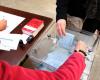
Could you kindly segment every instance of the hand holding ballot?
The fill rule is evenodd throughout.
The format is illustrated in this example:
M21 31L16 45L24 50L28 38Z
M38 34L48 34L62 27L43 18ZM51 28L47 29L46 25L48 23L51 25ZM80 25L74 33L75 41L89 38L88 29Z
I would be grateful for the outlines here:
M0 21L0 31L5 30L7 26L7 20L3 19L1 20Z

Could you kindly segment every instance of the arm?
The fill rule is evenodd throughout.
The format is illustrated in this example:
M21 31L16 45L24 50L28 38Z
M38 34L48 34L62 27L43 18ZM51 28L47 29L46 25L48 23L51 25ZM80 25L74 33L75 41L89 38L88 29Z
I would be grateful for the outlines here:
M66 35L66 30L65 32L67 18L67 11L69 0L57 0L56 5L57 5L56 12L56 23L57 31L60 37L61 36Z
M10 66L8 63L4 62L1 61L0 64L0 80L9 80L7 79L12 80L79 80L83 71L85 67L84 55L83 57L83 55L76 52L72 54L69 58L59 69L54 72L50 72L38 70L33 70L25 68L18 66Z
M56 5L57 5L56 12L56 20L63 19L67 20L67 8L69 0L57 0Z

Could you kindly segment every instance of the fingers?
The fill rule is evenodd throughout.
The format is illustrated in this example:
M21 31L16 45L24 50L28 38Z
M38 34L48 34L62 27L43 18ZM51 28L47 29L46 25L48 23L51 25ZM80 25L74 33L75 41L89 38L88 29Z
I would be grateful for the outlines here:
M1 20L0 21L0 31L4 30L5 29L6 29L7 24L7 20L3 19Z
M1 20L0 21L1 24L6 24L7 22L7 20L5 19L3 19Z
M57 31L60 37L61 36L62 36L66 34L65 29L64 27L63 29L63 25L59 24L57 26Z
M66 21L63 19L59 19L61 20L58 20L56 25L57 31L59 36L62 36L66 34L65 29L66 25Z
M78 42L75 49L79 51L79 50L83 50L83 51L87 52L87 48L88 50L86 43L82 41L78 41Z
M59 25L61 26L62 35L65 35L66 33L65 29L66 25L67 24L62 25L64 24ZM63 26L63 27L62 28L62 26Z
M59 36L62 36L63 35L62 32L60 24L57 24L57 31Z

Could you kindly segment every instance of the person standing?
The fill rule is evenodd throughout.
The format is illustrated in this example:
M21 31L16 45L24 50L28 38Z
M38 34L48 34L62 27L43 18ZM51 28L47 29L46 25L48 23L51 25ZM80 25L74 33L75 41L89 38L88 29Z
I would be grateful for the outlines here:
M68 24L67 21L67 15L70 14L68 15L78 17L82 20L83 24L82 29L90 32L94 32L96 29L100 30L100 25L99 27L100 23L100 0L57 0L56 5L57 3L56 14L56 25L58 33L60 36L65 35L65 32L66 24Z

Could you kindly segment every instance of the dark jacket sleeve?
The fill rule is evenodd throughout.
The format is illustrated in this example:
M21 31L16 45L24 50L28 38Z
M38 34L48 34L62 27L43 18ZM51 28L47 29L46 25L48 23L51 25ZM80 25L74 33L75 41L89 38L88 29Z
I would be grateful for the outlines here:
M7 63L3 61L0 61L0 80L80 80L80 78L85 67L85 57L84 59L83 55L80 54L76 52L74 53L70 56L68 60L65 61L65 62L59 69L54 72L43 71L39 70L34 70L25 68L18 66L11 66Z
M69 0L57 0L56 5L57 5L56 10L56 21L60 19L64 19L67 20L67 12L68 6L67 8Z

